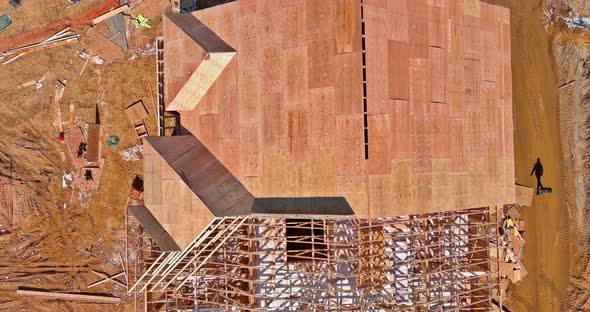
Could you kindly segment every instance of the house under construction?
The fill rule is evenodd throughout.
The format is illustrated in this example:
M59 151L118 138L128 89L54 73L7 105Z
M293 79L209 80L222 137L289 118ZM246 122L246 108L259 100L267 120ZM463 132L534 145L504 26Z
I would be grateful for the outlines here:
M188 14L165 14L164 32L158 41L157 64L159 117L159 136L146 138L144 146L145 201L128 206L129 259L134 259L129 291L141 297L139 311L378 311L495 310L501 306L497 253L499 209L515 201L514 177L509 10L474 0L340 0L318 1L292 0L239 0Z

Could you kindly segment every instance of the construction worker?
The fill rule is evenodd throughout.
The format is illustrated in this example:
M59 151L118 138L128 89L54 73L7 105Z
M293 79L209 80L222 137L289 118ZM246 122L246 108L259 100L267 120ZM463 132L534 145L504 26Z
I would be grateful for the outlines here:
M151 28L151 26L149 23L150 19L146 17L141 14L138 14L135 19L134 22L136 28L140 28L138 27L141 26L147 28Z
M542 190L544 188L541 182L541 178L543 174L543 166L540 161L540 158L537 158L537 161L532 169L530 175L535 174L537 181L537 195L539 195L540 190Z

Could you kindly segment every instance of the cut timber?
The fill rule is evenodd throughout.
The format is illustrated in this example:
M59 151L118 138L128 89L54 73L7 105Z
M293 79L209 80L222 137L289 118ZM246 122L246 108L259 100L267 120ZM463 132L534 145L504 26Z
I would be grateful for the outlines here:
M124 59L124 53L122 49L116 44L97 31L94 27L90 27L86 32L84 36L81 41L82 43L87 49L92 51L101 56L105 61L109 63L117 59Z
M129 10L129 6L127 5L123 5L119 7L110 11L92 20L93 25L94 24L97 24L109 18L118 14L126 11Z
M101 139L102 129L101 125L97 124L88 124L87 132L88 144L87 149L88 147L87 161L91 163L92 162L99 162L101 155Z
M143 103L142 100L140 100L135 102L126 108L125 107L125 111L129 120L135 125L143 122L143 119L147 117L148 116L148 112Z
M17 295L22 296L41 298L48 299L55 299L69 301L79 301L97 303L101 303L118 304L122 301L120 298L101 295L82 294L74 293L66 293L54 292L46 290L32 289L21 289L20 286L17 290Z
M516 184L515 187L515 195L516 203L523 206L529 206L529 208L532 204L532 200L534 191L533 188L522 185Z
M188 36L198 44L205 54L197 68L192 74L184 86L178 93L172 102L167 106L167 110L175 111L192 110L201 100L226 67L236 54L236 51L196 18L189 14L167 14L166 17L168 19Z

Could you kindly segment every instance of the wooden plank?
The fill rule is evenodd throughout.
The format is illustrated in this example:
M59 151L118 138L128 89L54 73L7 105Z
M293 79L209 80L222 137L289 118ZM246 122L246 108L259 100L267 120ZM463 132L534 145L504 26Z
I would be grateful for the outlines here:
M368 147L367 174L385 174L390 172L391 166L391 158L390 154L391 150L391 132L390 130L391 122L389 114L368 114Z
M117 304L121 303L121 299L117 297L113 297L102 295L97 295L74 293L64 293L38 289L24 289L20 287L16 290L16 294L20 296L31 297L46 299L54 299L68 301L79 301L96 303Z
M126 4L114 9L113 9L110 11L95 18L92 21L93 24L97 24L109 18L118 14L126 11L129 10L129 6Z
M98 162L101 158L102 129L101 125L97 124L88 124L87 129L88 142L87 147L88 148L87 155L87 162Z
M124 52L120 47L100 33L94 28L90 26L82 38L81 42L88 50L92 51L97 54L102 58L108 63L112 62L116 59L124 59Z
M361 30L360 1L352 0L336 0L335 7L336 12L335 21L335 27L336 53L338 54L352 52L356 52L361 50Z
M409 45L405 42L389 40L388 43L389 89L389 99L399 99L408 100L410 95L409 92Z
M148 112L144 105L142 101L141 100L135 102L126 108L125 109L125 114L126 112L128 118L131 122L133 124L141 123L143 119L147 117L148 116Z

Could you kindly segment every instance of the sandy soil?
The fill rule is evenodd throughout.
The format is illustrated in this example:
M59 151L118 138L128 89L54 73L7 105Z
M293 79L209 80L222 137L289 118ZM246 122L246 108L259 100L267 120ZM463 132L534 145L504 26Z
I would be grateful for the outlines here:
M529 174L536 157L540 157L544 166L543 185L553 187L553 194L534 197L533 205L525 210L524 217L527 221L524 265L530 273L522 282L510 288L506 304L514 311L569 311L584 307L584 291L574 294L572 281L576 272L587 266L586 249L579 245L581 229L584 222L582 215L584 204L578 200L580 196L578 179L580 175L574 160L577 155L584 155L584 151L573 148L575 139L574 130L578 121L573 98L566 88L557 88L571 81L570 77L578 70L578 57L571 57L574 50L558 49L555 45L562 40L557 32L547 32L543 0L500 1L491 1L511 8L512 45L512 58L515 130L515 161L517 182L534 187L536 182ZM568 54L565 58L558 51ZM588 289L587 284L581 288Z
M77 54L84 49L79 43L31 53L12 63L0 66L0 103L0 175L14 178L18 200L15 213L18 224L12 233L0 237L0 311L124 311L131 306L104 307L99 305L50 302L19 298L13 295L17 285L76 292L101 292L115 294L129 301L121 287L109 283L90 289L85 287L99 278L90 272L94 269L111 274L121 271L119 255L124 253L124 207L133 177L142 173L141 162L124 162L117 152L137 143L136 135L124 112L124 108L141 98L149 112L148 129L155 133L155 117L150 86L155 91L155 55L101 65L89 63L83 75L78 74L85 63ZM52 125L49 104L55 88L57 79L68 82L61 102L62 120L67 121L70 100L75 103L75 117L78 122L94 122L97 106L105 134L117 134L123 142L114 149L103 143L104 171L99 192L87 209L69 204L71 190L61 190L61 175L74 169L66 155L64 162L61 153L67 150L64 144L57 141L58 133ZM61 10L68 2L61 1L25 2L24 6L10 14L15 20L14 27L30 29L43 23L39 18L56 18L57 12L68 14ZM44 87L39 90L32 88L16 90L18 84L40 78L48 72ZM150 34L159 32L160 23L156 21ZM54 15L44 16L51 11Z

